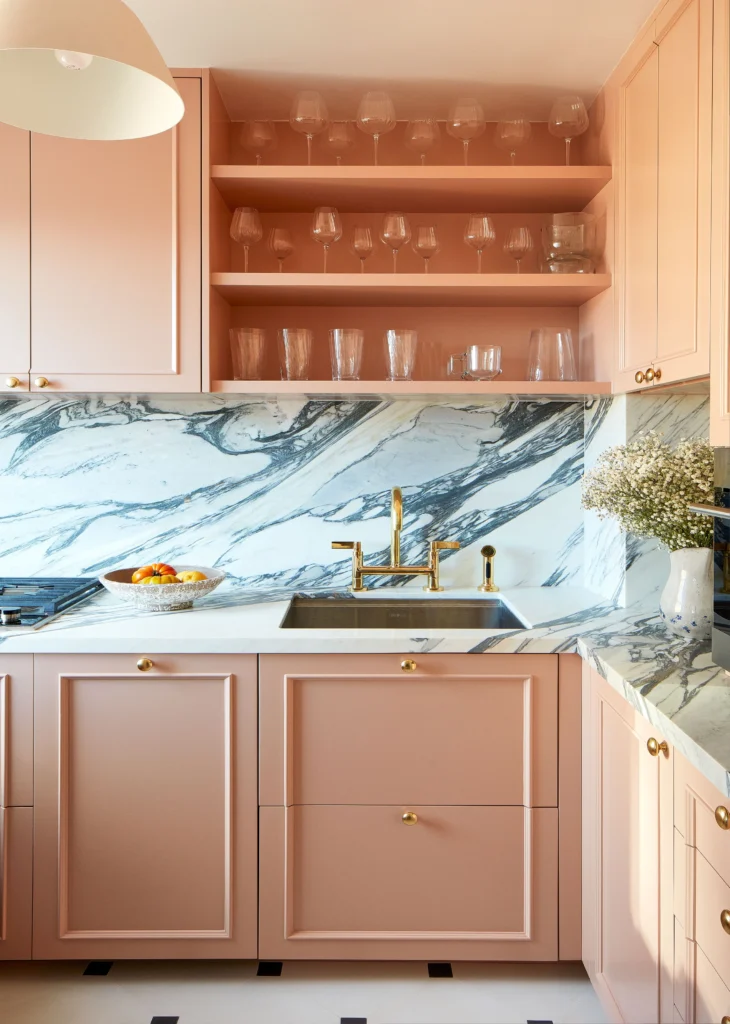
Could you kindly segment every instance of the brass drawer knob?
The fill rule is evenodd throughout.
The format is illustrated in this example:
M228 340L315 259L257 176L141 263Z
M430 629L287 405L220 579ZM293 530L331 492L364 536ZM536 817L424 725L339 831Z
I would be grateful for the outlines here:
M656 757L661 752L666 756L668 756L669 752L667 743L665 741L659 742L652 736L647 742L647 748L650 755Z
M726 807L720 804L715 810L715 819L719 827L725 830L730 830L730 813Z
M645 374L641 371L637 371L634 378L636 383L640 384L645 382Z
M407 659L401 662L401 669L405 672L414 672L417 668L417 663L411 659Z
M418 823L418 815L414 812L408 811L402 814L402 822L406 825L414 825Z
M730 1024L730 1016L725 1015L721 1020L721 1024Z
M730 936L730 910L726 909L722 909L720 916L720 919L723 930Z
M137 665L138 670L142 672L147 672L154 666L154 662L150 659L145 657L138 660Z
M19 387L21 382L16 376L11 376L5 379L5 386L11 389Z
M43 377L37 377L34 381L34 385L39 388L43 389L48 387L50 383L47 378Z

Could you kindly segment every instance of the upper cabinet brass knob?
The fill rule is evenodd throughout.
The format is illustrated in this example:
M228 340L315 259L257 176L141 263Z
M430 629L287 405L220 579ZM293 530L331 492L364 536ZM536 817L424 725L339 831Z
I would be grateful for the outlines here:
M12 376L5 379L5 386L8 388L15 388L19 387L21 382L17 377Z
M659 742L652 736L647 742L647 748L650 754L656 757L661 751L667 757L669 752L667 743L665 741Z
M411 659L407 659L401 662L401 669L406 672L411 672L415 671L417 667L417 663Z
M715 819L719 827L725 830L730 830L730 813L726 807L720 804L715 810Z
M646 370L645 378L647 382L651 382L655 380L659 381L661 378L661 370L658 368L651 368L651 367Z
M645 379L645 374L641 371L637 371L635 375L635 382L638 384L644 383Z
M48 387L50 383L47 378L43 377L39 377L35 379L34 384L37 387L42 389Z
M721 1024L730 1024L730 1016L724 1015L721 1020Z
M406 825L413 825L417 824L418 820L418 815L414 812L409 811L402 814L402 822Z
M138 670L144 672L148 671L154 666L154 662L150 659L145 657L138 660L137 665Z
M720 919L723 930L730 936L730 910L726 909L722 909L720 916Z

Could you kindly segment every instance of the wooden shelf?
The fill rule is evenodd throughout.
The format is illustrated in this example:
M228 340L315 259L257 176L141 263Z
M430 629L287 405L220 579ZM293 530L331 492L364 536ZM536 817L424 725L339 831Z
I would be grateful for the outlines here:
M352 274L346 273L318 274L213 273L210 284L232 305L403 306L578 306L609 288L612 278L605 274L582 275L512 274Z
M471 212L476 209L492 212L558 212L582 210L611 179L611 168L606 166L385 166L377 167L216 165L212 167L212 179L229 206L252 205L263 211L289 211L310 212L319 205L335 205L342 211L373 212L398 209L408 212Z
M481 396L518 395L548 397L562 397L611 394L611 382L549 382L497 380L486 382L441 380L397 382L385 381L367 381L345 382L328 380L296 381L265 380L253 381L212 381L211 391L220 393L267 395L282 397L291 396L360 398L414 398L424 396L466 397Z

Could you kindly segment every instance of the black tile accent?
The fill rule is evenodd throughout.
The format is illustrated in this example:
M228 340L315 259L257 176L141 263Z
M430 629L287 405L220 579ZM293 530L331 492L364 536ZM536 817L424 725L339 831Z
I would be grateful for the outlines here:
M83 975L94 976L107 976L113 965L113 961L90 961L86 966L83 972Z
M151 1024L178 1024L179 1020L179 1016L154 1016L151 1021Z
M356 1018L352 1017L340 1018L340 1024L367 1024L367 1018L363 1018L359 1017Z
M258 963L257 974L258 977L280 977L282 973L283 963L280 961L263 961Z
M453 978L452 966L450 962L443 963L439 962L437 963L428 963L428 976L431 978Z
M525 1023L528 1024L553 1024L553 1021L547 1020L529 1020Z

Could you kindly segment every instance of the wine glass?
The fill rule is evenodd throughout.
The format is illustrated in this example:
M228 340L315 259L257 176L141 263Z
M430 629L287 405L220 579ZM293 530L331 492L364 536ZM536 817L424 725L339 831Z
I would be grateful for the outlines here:
M234 211L230 229L230 237L236 242L242 245L244 249L244 272L248 272L249 262L249 249L251 245L260 241L263 236L263 230L258 210L254 208L240 207Z
M505 112L495 127L494 142L497 148L508 151L510 155L510 163L514 165L517 148L525 144L531 138L531 123L522 112Z
M565 140L566 148L566 165L570 165L570 144L573 138L580 135L586 131L589 125L589 120L585 105L581 97L576 95L559 97L554 103L550 112L548 126L550 133L554 136Z
M424 274L429 272L429 260L440 251L440 244L435 226L421 225L416 227L412 243L412 249L424 259Z
M245 122L240 136L241 142L246 150L255 153L257 166L262 163L262 154L272 150L276 147L277 141L276 129L272 121L266 120L254 120Z
M411 229L407 218L403 212L389 212L384 215L380 238L391 249L393 257L393 272L397 273L397 257L399 249L411 240Z
M374 246L371 231L369 227L361 226L354 226L352 234L350 248L352 253L358 257L360 261L360 269L361 273L365 273L365 260L372 254Z
M312 90L305 90L297 94L293 103L290 113L290 124L295 131L306 136L307 140L307 162L310 166L312 162L312 143L314 135L321 133L327 126L329 122L328 111L324 100L320 93Z
M486 128L485 116L481 105L475 97L459 97L450 109L446 125L446 129L449 135L463 142L464 166L468 165L468 149L470 141L479 137L483 134Z
M520 273L520 264L525 255L532 251L534 247L533 237L529 227L525 226L514 226L509 231L503 247L506 254L513 258L516 262L516 272Z
M349 121L334 121L330 123L326 141L329 147L336 155L336 161L337 165L341 165L342 159L342 155L354 145L354 133L352 125Z
M482 273L482 254L483 250L493 244L496 236L493 223L489 215L482 213L470 214L464 234L464 241L477 251L477 273Z
M333 207L320 207L315 210L311 231L311 235L313 239L323 244L324 249L323 272L327 272L327 256L331 244L339 240L342 235L342 225L338 210Z
M284 228L273 228L270 232L268 242L269 251L276 257L279 265L279 273L283 273L283 266L284 260L290 256L294 250L294 246L290 231Z
M380 136L394 129L396 125L396 119L393 101L386 92L378 91L366 92L360 102L357 114L357 125L363 132L372 136L374 144L374 164L378 165L378 145Z
M411 120L406 127L405 136L405 143L407 147L420 155L421 166L426 164L426 154L438 145L441 137L440 128L437 121L431 118Z

